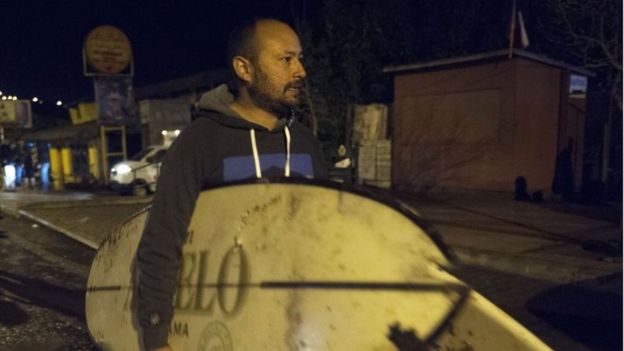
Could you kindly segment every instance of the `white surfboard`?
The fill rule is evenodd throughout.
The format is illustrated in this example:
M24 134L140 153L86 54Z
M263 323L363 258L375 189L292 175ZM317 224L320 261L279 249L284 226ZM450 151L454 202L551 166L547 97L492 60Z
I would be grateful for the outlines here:
M189 236L183 248L183 258L169 338L173 350L376 350L550 350L544 343L502 311L446 271L449 262L437 238L424 231L422 220L396 203L379 201L352 190L317 182L249 183L220 187L200 193L189 229ZM147 213L143 212L132 217L109 235L97 252L89 276L86 300L87 324L93 340L104 350L142 350L142 342L135 310L134 282L136 274L133 262Z

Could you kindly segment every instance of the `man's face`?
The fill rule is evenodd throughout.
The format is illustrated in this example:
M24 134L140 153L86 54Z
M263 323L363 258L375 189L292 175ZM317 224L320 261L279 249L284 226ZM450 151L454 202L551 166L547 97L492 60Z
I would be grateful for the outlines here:
M279 22L271 21L258 23L255 36L256 51L256 59L251 61L253 72L248 88L251 98L257 106L278 114L282 113L298 105L304 78L306 73L301 62L302 49L296 33L288 26Z
M107 96L105 100L106 102L106 108L107 114L111 117L118 117L122 113L123 97L121 94L114 92Z

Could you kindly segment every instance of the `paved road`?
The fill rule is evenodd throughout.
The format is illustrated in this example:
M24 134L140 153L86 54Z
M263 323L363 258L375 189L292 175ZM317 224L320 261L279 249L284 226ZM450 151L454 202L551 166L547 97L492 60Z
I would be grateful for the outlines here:
M89 338L84 319L84 291L89 267L94 251L61 235L27 221L6 217L0 221L0 228L5 229L0 235L0 311L0 350L53 350L58 351L81 350L95 350ZM462 267L455 273L521 322L557 350L621 350L621 316L622 306L621 295L613 294L616 289L621 290L621 277L588 283L604 286L603 292L584 289L582 284L574 286L558 285L551 283L474 267Z
M622 276L618 275L572 284L559 285L554 283L472 266L455 269L455 274L521 323L554 349L563 351L572 350L576 351L591 350L601 351L622 350Z
M81 350L95 350L88 336L84 319L84 291L89 266L93 252L82 245L42 227L33 227L32 223L6 217L0 221L0 263L0 341L0 350L49 350L58 351Z

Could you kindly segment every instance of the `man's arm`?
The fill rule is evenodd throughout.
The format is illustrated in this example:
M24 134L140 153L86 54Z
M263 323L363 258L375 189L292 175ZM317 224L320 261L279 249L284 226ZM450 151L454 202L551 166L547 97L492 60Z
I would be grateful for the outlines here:
M157 189L137 252L137 267L139 272L138 287L138 305L139 321L143 330L143 338L146 349L151 350L166 346L169 328L173 314L173 297L177 286L178 272L180 264L182 247L187 236L187 230L201 186L201 166L192 134L182 133L168 151L162 166Z

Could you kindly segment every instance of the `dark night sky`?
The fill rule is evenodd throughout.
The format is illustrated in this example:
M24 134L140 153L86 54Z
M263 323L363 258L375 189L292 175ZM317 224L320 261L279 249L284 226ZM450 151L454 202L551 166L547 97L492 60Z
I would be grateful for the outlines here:
M83 98L91 99L94 93L91 79L83 76L81 51L84 39L90 30L100 25L109 24L119 27L129 38L133 47L135 72L135 87L195 73L204 70L224 67L224 52L228 34L235 24L246 18L267 16L291 20L291 6L299 13L302 8L302 1L293 0L223 1L176 1L169 0L147 1L81 1L77 0L55 1L22 1L0 0L0 90L5 95L16 95L20 98L29 99L36 95L45 101L61 99L65 102ZM310 0L307 5L309 19L318 10L318 1Z

